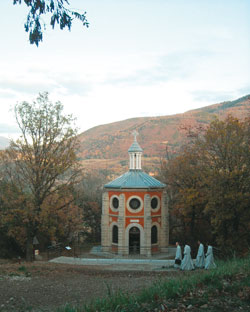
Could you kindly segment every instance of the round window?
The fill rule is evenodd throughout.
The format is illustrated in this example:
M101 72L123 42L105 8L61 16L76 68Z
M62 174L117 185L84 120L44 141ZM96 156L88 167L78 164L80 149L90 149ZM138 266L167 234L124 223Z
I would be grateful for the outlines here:
M117 209L119 206L119 199L116 197L115 196L112 200L112 204L113 208Z
M135 210L139 208L141 205L141 204L140 200L136 198L132 198L129 202L129 206L130 208Z
M151 203L151 207L152 209L156 209L158 206L158 200L155 196L153 199L152 197Z

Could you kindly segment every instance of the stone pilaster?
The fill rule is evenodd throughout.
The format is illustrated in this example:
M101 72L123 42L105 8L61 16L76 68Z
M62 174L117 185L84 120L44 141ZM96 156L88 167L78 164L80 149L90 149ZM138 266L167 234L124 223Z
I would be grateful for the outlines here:
M106 191L104 191L102 197L102 208L101 227L101 239L102 251L110 251L111 245L110 237L109 220L109 199L108 192Z
M119 197L119 206L118 225L118 253L119 255L128 254L128 249L125 245L125 203L125 196L124 194L120 194Z
M144 197L144 246L142 246L141 250L141 254L148 255L146 256L151 256L151 229L152 225L151 210L151 204L150 195L146 194Z
M168 207L167 194L165 189L162 194L161 207L162 207L161 212L162 210L161 221L161 227L160 244L160 248L162 252L164 252L166 251L169 244L169 214Z

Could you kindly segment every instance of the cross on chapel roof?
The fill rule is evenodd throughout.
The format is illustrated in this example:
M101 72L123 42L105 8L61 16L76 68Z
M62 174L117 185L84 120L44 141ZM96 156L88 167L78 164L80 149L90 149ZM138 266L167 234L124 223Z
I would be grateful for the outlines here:
M136 139L136 137L138 134L138 133L135 129L132 133L133 137L134 135L134 140L128 151L129 153L132 152L141 152L143 151L141 147L139 145Z
M136 137L139 133L135 130L132 132L132 135L134 136L134 140L136 143L136 140L137 142Z

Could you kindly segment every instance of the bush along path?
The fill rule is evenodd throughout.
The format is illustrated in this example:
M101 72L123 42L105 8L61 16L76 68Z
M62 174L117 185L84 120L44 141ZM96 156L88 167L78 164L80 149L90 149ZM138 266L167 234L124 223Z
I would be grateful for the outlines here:
M97 300L86 306L78 307L66 306L58 309L57 312L105 312L109 311L122 312L142 312L150 311L154 312L167 311L174 311L178 312L185 311L209 311L213 312L230 311L250 311L250 257L243 259L235 259L224 262L217 262L217 268L209 271L202 270L189 272L183 272L183 275L166 281L161 280L144 290L138 295L132 296L122 292L114 293L107 287L108 294L106 298Z

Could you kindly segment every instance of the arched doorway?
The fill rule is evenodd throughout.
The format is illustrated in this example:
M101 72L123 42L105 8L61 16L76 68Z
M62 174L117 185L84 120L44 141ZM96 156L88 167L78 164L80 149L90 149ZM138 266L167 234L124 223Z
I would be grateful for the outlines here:
M129 231L129 254L140 254L140 229L134 226Z

